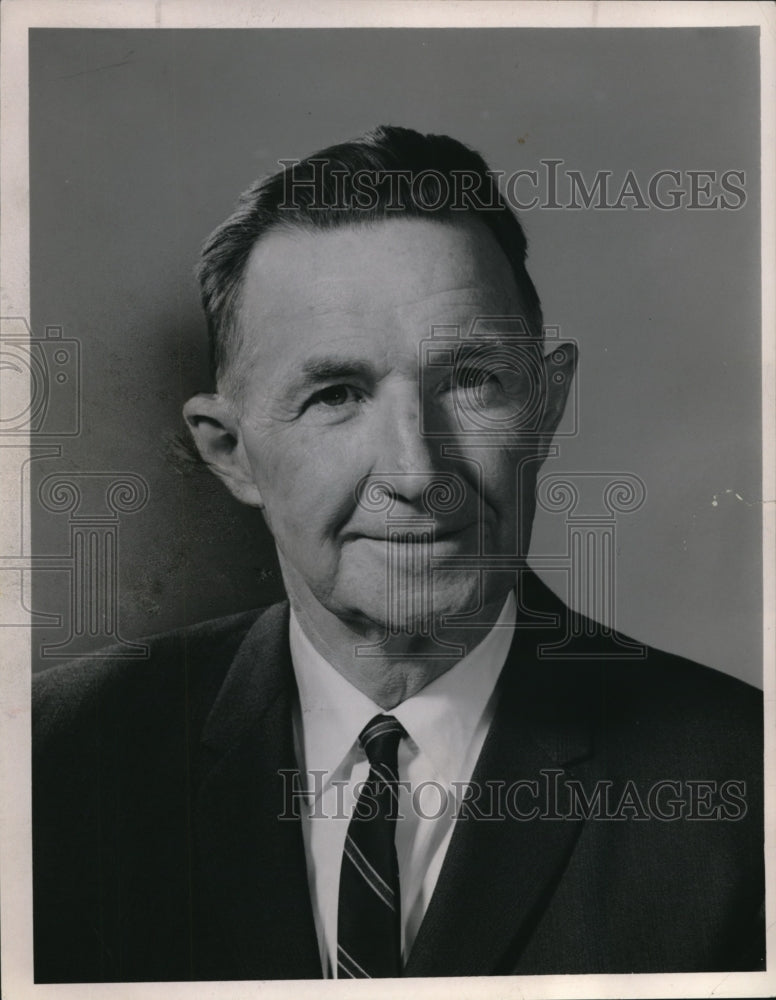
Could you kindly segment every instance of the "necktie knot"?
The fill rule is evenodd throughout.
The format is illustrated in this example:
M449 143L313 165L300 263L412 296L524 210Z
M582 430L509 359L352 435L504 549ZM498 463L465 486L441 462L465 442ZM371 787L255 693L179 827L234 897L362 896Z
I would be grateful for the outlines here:
M407 734L403 726L395 717L381 714L374 717L364 728L359 735L359 742L366 755L371 767L386 765L395 770L399 743Z

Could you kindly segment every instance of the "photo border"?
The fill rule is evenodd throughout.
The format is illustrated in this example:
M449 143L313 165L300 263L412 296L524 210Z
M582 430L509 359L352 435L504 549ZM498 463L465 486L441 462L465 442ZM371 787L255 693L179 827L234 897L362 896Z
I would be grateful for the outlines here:
M211 0L131 0L117 4L71 0L6 0L0 9L2 49L0 67L0 164L2 227L0 234L1 316L29 319L28 30L35 27L183 28L488 27L639 27L758 26L761 30L762 271L763 569L763 653L765 705L765 751L766 921L771 969L763 973L737 973L446 978L442 980L402 980L401 991L420 997L446 997L464 990L467 997L603 997L770 996L776 992L776 739L776 679L774 554L776 547L776 342L775 250L776 156L775 93L776 7L757 3L531 3L489 2L449 3L444 0L381 2L298 2L294 5L227 0L216 7ZM0 766L0 927L2 947L2 994L12 1000L31 998L187 998L300 997L395 997L396 985L390 981L207 982L34 985L32 974L31 832L30 801L30 636L27 627L6 627L3 637L4 668L0 682L2 716ZM1 493L0 554L7 551L8 531L18 531L18 494ZM0 476L9 469L8 455L0 449ZM29 548L29 521L26 517L24 545ZM23 408L25 400L16 395L13 404ZM11 390L16 394L24 390L15 381Z

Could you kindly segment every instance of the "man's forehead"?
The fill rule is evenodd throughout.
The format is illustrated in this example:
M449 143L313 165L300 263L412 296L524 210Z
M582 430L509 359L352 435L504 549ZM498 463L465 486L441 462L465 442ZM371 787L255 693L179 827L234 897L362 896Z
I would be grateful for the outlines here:
M273 327L296 332L312 324L322 337L348 340L362 336L384 335L397 325L424 336L454 336L466 338L502 332L506 335L519 332L523 328L524 314L514 308L512 297L495 296L491 287L481 285L450 288L417 296L392 297L382 302L373 298L353 300L346 295L336 295L336 288L329 288L326 296L303 299L299 297L265 300L252 310L249 303L242 314L257 337Z
M336 317L345 320L354 314L427 314L430 322L455 322L469 310L518 309L519 298L511 266L493 237L481 223L463 218L454 224L404 218L367 224L363 223L322 231L292 228L270 233L254 247L245 272L241 309L248 321Z

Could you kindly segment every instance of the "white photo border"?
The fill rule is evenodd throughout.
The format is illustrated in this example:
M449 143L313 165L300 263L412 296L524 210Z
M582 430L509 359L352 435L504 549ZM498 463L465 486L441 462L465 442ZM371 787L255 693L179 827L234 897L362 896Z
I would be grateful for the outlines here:
M334 2L263 3L246 0L124 0L114 3L73 0L7 0L2 6L2 61L0 65L0 164L2 227L0 235L1 315L29 318L28 30L37 27L184 28L402 27L619 27L758 26L761 30L762 265L763 479L763 649L765 708L767 919L770 971L759 973L509 977L402 981L402 993L420 997L459 995L476 998L771 996L776 992L776 829L776 657L774 553L776 549L776 301L773 277L776 273L776 144L775 95L776 8L769 3L527 2L449 2L445 0ZM312 997L395 997L396 985L387 981L149 983L34 985L32 945L30 782L30 639L27 627L4 628L0 704L2 711L0 767L0 929L2 936L2 995L12 1000L63 1000L177 998ZM5 533L17 512L10 509L19 497L0 492L0 556L7 551ZM7 457L0 448L0 475L7 470ZM25 519L25 544L29 545L29 518Z

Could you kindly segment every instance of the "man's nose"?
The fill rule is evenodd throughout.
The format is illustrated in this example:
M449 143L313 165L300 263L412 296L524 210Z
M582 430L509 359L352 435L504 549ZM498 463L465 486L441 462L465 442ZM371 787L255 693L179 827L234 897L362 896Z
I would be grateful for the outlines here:
M437 436L429 434L422 425L420 417L420 398L417 384L410 383L391 393L377 417L380 425L375 430L371 484L392 495L395 502L409 504L423 512L432 513L438 495L459 494L464 487L450 461L443 460Z

